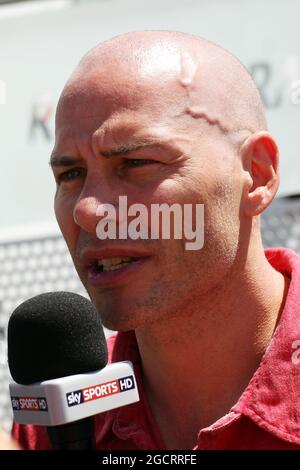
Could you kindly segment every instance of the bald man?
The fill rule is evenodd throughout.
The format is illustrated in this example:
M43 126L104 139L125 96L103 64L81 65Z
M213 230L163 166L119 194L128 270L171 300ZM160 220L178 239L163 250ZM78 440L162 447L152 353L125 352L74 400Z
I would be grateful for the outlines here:
M94 417L97 449L300 449L300 364L295 360L295 341L300 340L300 319L296 310L300 300L300 265L298 256L287 249L263 249L260 231L260 216L274 198L279 185L277 144L268 131L259 94L249 74L236 58L220 47L206 40L188 34L165 31L147 31L122 35L100 44L84 57L64 88L58 104L56 119L56 139L51 162L57 186L55 201L56 216L80 278L102 318L103 325L119 332L109 340L110 361L131 360L135 367L141 402ZM204 246L198 250L186 250L185 239L99 239L96 232L101 207L110 204L117 208L120 195L127 195L128 205L140 203L150 210L152 204L204 204ZM43 449L49 446L44 430L30 426L15 426L14 434L25 448Z

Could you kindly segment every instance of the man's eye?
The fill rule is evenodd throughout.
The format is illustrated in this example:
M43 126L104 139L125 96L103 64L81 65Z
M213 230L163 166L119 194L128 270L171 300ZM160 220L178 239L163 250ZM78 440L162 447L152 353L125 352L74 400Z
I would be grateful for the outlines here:
M145 159L126 159L125 164L128 168L133 167L131 168L139 167L152 164L157 163L155 160Z
M74 180L82 176L83 174L83 170L78 168L74 168L69 170L68 170L58 175L58 181L61 182L69 182Z

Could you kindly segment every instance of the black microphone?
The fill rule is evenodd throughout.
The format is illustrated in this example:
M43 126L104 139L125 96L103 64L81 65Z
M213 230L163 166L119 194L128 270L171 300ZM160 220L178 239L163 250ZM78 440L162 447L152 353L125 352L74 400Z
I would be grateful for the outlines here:
M95 448L93 421L92 415L97 413L98 409L89 409L76 415L74 406L70 407L71 399L69 399L75 388L86 380L96 380L94 370L98 376L107 363L107 346L99 314L89 300L77 294L65 292L54 292L39 295L22 303L14 312L10 318L8 326L8 361L11 374L16 383L11 385L13 411L17 422L39 424L51 424L47 429L53 449L82 450ZM70 381L71 392L65 389ZM61 403L66 397L70 400ZM77 418L87 415L83 420ZM53 422L64 424L52 425Z

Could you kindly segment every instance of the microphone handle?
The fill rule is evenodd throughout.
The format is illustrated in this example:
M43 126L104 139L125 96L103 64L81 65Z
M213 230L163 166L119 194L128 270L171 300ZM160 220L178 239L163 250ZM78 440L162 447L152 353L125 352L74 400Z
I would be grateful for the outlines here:
M53 450L95 450L96 448L94 429L94 421L92 417L88 417L74 422L56 426L48 426L47 429L48 434L51 444Z

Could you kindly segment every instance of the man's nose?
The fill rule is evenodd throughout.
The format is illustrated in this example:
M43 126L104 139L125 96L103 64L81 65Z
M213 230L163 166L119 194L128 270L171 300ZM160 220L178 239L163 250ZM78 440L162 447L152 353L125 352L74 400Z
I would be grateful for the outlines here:
M106 183L103 181L96 181L97 184L87 184L78 198L73 209L73 218L75 223L83 230L89 233L96 235L97 224L103 217L108 218L113 218L116 225L119 223L118 204L119 206L118 191L112 191L112 187L107 187Z
M73 218L75 222L80 228L89 233L96 235L97 226L100 220L104 218L106 221L110 220L117 227L123 218L123 213L120 218L118 203L102 203L95 197L90 196L79 199L76 204L73 211Z
M78 199L75 205L73 212L73 218L75 223L82 229L87 232L96 235L96 228L97 224L101 218L97 214L99 210L99 200L94 196L83 196Z

